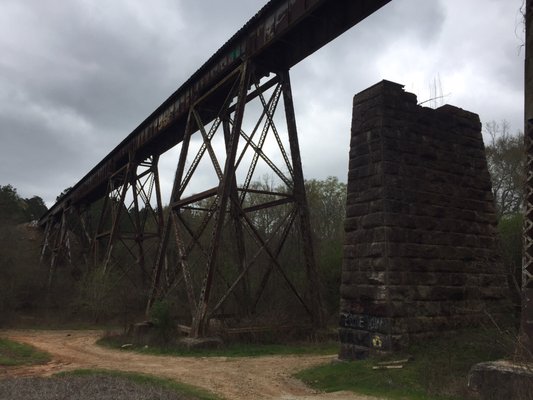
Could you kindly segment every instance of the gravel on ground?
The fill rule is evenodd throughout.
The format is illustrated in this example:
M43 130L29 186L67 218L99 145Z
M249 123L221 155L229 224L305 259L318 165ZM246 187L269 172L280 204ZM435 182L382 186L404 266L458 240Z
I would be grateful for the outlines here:
M0 379L0 400L96 400L188 400L188 398L171 391L152 385L137 384L126 378L97 375L93 376L44 378L40 377Z

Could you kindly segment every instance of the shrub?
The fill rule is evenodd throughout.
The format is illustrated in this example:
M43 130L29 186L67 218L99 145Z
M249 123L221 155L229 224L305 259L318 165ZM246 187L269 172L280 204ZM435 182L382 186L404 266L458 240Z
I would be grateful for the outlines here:
M151 310L150 316L154 325L155 340L163 344L168 344L174 339L177 331L177 324L171 313L172 306L169 301L164 300L162 301L157 301L153 306Z

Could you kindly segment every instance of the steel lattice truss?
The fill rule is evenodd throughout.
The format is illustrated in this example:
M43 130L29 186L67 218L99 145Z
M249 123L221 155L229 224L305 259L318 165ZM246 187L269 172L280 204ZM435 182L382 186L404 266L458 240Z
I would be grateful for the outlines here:
M526 43L525 48L526 52L525 65L525 126L524 133L526 157L526 174L524 207L523 256L523 274L522 319L521 330L522 341L530 354L533 347L533 62L532 58L533 52L533 0L527 0L525 4L526 30Z
M77 259L85 259L88 270L99 268L117 283L129 280L147 300L148 309L159 299L172 298L186 305L190 334L197 337L206 333L210 320L230 315L248 318L276 303L271 298L284 289L281 307L294 314L303 314L314 327L322 323L319 280L314 258L289 74L290 68L386 4L391 0L271 0L174 93L54 205L38 222L46 230L41 259L49 261L51 286L58 265L65 264L77 269ZM176 146L181 147L168 210L164 210L159 186L158 157ZM258 185L259 174L266 171L272 184ZM213 177L198 193L207 166Z
M319 293L310 235L309 219L305 203L305 198L288 73L280 74L261 85L254 79L250 65L245 64L227 78L232 83L226 99L213 122L207 128L196 110L202 106L202 98L191 109L175 179L166 231L155 268L150 302L162 296L179 283L184 285L193 319L192 333L195 337L204 333L206 321L215 316L232 296L236 298L244 313L254 312L272 273L279 273L295 298L314 321L319 318L320 298L315 295L300 293L280 263L279 257L296 220L305 243L304 254L308 280L314 287L313 293ZM195 195L184 196L198 165L204 156L208 158L219 183L215 186ZM251 183L259 160L263 161L283 185L283 191L253 189ZM259 100L261 112L250 134L241 129L246 103ZM287 140L285 145L273 119L283 94L287 121ZM169 272L164 253L172 230L178 255L174 270ZM283 208L283 216L266 228L257 226L264 211L272 208ZM282 166L277 166L268 155L265 146L268 135L273 137ZM200 130L203 141L195 155L190 157L189 148L191 132L196 129ZM261 273L262 278L254 285L249 280L249 271L258 267L260 257L268 260L268 265ZM226 151L224 161L220 160L213 148L212 144L217 135L223 136ZM194 282L192 270L199 267L189 265L192 258L206 266L202 282ZM222 271L220 259L233 263L235 269ZM247 201L251 193L261 196L261 203L251 204ZM196 226L192 226L183 216L192 212L196 218ZM189 166L185 168L188 158L193 158ZM161 278L166 265L164 283ZM287 152L286 145L289 144L291 156ZM249 163L244 161L250 152ZM243 179L237 179L241 170ZM214 285L219 280L223 285ZM213 293L216 286L219 293ZM269 96L264 93L270 89Z
M157 156L138 162L133 155L127 164L110 177L95 229L91 228L94 215L85 210L77 212L78 227L67 227L68 213L63 213L60 223L48 223L43 253L52 250L51 277L58 257L70 254L68 232L78 231L89 249L86 257L91 267L103 266L104 271L118 271L114 280L130 279L134 287L140 283L135 277L139 272L144 279L150 277L151 287L147 300L149 309L155 301L173 296L180 291L186 294L191 325L190 332L194 337L206 334L209 320L227 314L249 317L256 314L270 281L276 276L313 325L320 325L322 320L320 291L313 251L289 76L286 71L262 81L255 77L252 63L244 63L191 106L180 152L168 214L164 220L157 170ZM202 162L209 165L215 178L215 185L192 195L190 188ZM209 103L211 95L226 97L212 121L203 122L200 111ZM297 237L299 253L291 271L281 260L292 259L286 253L286 243ZM263 173L267 169L275 186L257 187L257 172L259 164ZM195 150L191 144L193 134L202 139ZM223 153L214 145L223 142ZM248 133L243 126L244 119L248 120ZM147 227L157 227L152 232Z
M526 190L525 197L524 237L523 268L523 287L533 289L533 121L530 120L527 134L525 135L526 159L526 183L525 188Z

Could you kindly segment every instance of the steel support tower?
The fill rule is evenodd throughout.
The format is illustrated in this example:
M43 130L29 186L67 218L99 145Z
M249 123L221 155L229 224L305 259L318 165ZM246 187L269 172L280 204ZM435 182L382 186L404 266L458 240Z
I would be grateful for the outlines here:
M236 314L247 317L254 314L269 285L283 286L313 326L320 326L323 322L319 280L313 249L289 70L296 64L389 2L391 0L271 0L208 60L205 64L53 206L39 222L46 231L41 260L50 260L50 286L59 261L73 262L71 236L75 235L89 268L101 268L106 272L114 271L114 279L130 279L144 288L149 310L155 301L183 288L188 306L191 337L207 334L210 319ZM159 156L175 146L181 147L168 212L163 212L158 169ZM268 170L275 184L265 187L254 187L255 173L259 164ZM201 162L211 167L214 178L202 191L197 192ZM295 240L298 255L288 253L286 243ZM268 212L277 209L278 219L268 219Z

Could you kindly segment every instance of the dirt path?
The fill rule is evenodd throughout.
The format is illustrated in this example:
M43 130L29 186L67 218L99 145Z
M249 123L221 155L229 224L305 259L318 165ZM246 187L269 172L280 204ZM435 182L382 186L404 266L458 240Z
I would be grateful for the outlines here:
M318 393L290 376L297 371L312 366L330 362L334 356L271 356L252 358L238 358L212 357L206 358L155 356L102 348L94 343L102 333L98 331L2 331L0 335L22 342L30 344L53 355L53 362L40 366L11 368L0 370L0 376L22 376L35 375L48 376L60 371L66 371L81 368L100 368L145 373L173 379L209 390L218 394L229 400L270 399L299 400L377 400L369 397L340 392L330 394Z

